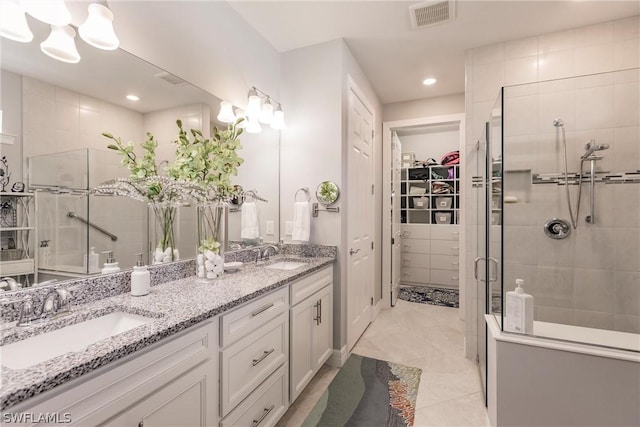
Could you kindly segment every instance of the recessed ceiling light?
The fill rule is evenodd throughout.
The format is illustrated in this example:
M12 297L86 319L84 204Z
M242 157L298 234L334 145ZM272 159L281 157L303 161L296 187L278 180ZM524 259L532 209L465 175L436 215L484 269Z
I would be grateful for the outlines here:
M432 85L436 83L436 79L434 78L425 78L422 83L427 86Z
M138 101L140 98L138 96L131 94L129 95L127 95L126 98L131 101Z

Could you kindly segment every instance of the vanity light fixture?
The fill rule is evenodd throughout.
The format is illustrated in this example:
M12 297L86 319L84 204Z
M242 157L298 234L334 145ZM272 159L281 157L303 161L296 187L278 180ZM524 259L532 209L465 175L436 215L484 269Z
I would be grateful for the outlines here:
M19 42L28 43L33 40L33 34L30 29L27 22L25 12L20 1L18 0L6 0L0 2L0 36Z
M140 98L137 96L133 94L130 94L126 96L127 99L131 101L139 101Z
M43 42L40 45L42 52L51 57L60 61L68 63L78 63L80 60L80 56L77 50L74 39L76 34L71 26L58 26L52 25L49 37Z
M78 31L82 39L89 44L94 47L105 50L114 50L118 48L119 44L119 40L116 35L113 26L113 13L106 7L97 3L93 3L88 6L88 16L86 21L79 27Z
M435 84L437 80L434 78L427 78L422 81L423 85L428 86Z
M261 128L259 123L270 124L273 129L280 130L287 129L284 120L284 114L280 103L268 94L258 89L255 86L250 89L248 96L248 105L245 111L247 119L247 124L246 131L250 133L255 133L260 132Z
M72 20L72 17L63 0L24 0L26 12L34 18L45 23L56 26L65 26L70 24Z
M235 121L236 117L233 111L233 105L229 102L225 101L221 101L219 114L217 116L218 120L224 123L231 123Z

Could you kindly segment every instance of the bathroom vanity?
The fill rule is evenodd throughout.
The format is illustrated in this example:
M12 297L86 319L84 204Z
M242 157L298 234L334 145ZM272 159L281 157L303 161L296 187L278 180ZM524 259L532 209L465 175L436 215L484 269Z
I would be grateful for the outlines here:
M50 420L67 420L72 425L152 426L157 425L210 426L254 425L273 426L332 353L332 311L334 251L332 256L300 257L281 255L263 264L246 263L243 269L207 283L201 283L193 276L153 286L150 295L138 298L123 293L76 306L72 314L63 319L51 320L47 328L31 326L3 330L2 351L10 350L9 346L58 328L115 315L140 321L139 325L80 349L74 349L73 338L68 344L69 352L17 369L2 366L2 417L19 425L33 425L37 419L18 417L48 416ZM97 323L92 330L99 333Z

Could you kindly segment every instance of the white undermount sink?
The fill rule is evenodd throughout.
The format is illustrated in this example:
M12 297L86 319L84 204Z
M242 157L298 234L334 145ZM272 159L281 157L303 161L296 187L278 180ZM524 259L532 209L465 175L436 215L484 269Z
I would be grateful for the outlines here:
M269 265L265 268L284 270L293 270L307 265L307 264L303 262L287 261L283 261L273 264Z
M26 368L67 353L80 351L92 344L109 337L114 336L150 322L156 319L120 311L77 323L55 330L30 337L23 340L8 344L0 347L0 359L3 366L13 369L19 369Z

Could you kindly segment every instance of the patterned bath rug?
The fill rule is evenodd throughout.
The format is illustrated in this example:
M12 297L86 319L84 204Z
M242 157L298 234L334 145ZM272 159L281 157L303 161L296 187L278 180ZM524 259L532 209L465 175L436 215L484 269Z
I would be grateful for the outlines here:
M419 286L402 286L400 290L398 298L406 301L413 302L458 308L459 306L459 294L458 290L433 287Z
M401 427L413 425L416 401L421 372L421 369L352 354L330 384L302 425L304 427L339 427L343 426L356 427Z

